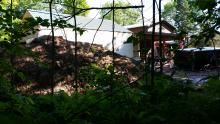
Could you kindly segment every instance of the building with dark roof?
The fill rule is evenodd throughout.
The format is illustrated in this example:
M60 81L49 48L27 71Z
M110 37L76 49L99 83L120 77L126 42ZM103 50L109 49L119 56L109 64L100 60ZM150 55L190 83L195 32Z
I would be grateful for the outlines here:
M126 26L127 29L133 32L133 34L137 34L144 31L143 30L145 27L145 36L146 40L144 41L139 41L139 43L133 46L133 52L134 58L139 59L145 59L146 56L145 56L144 52L141 52L142 49L144 49L144 45L146 44L146 48L149 49L151 48L152 31L153 25L151 24L145 25L143 29L143 24L136 24L132 25ZM175 30L176 30L175 27L170 24L166 21L162 20L164 21L161 21L162 27L161 37L164 56L170 55L170 54L166 52L170 51L168 50L171 46L175 44L182 48L183 46L183 39L185 38L177 34ZM159 22L157 22L155 23L155 27L154 40L155 56L159 56L159 51L158 53L159 47L159 40L160 36L159 31Z
M112 49L112 41L113 37L112 26L113 22L110 20L94 19L86 17L78 16L76 16L76 27L80 28L85 30L85 31L82 35L78 34L77 37L77 41L90 43L99 44L106 48L110 50ZM125 43L127 44L123 43L126 42L129 36L131 36L132 32L120 25L116 23L115 22L114 29L115 34L114 37L114 44L116 52L122 55L124 55L128 57L133 57L133 45L130 43ZM68 41L70 41L74 42L75 40L75 33L72 28L63 28L55 27L54 34L56 36L61 36ZM27 10L23 16L23 20L25 20L25 18L32 18L37 19L35 18L39 17L43 19L47 19L50 20L50 13L46 11L32 10ZM49 27L45 27L40 25L37 27L39 30L36 34L32 35L29 36L25 38L26 42L28 42L32 41L35 37L50 36L51 34L51 28ZM74 25L74 18L70 15L66 14L62 14L54 12L52 16L53 20L58 19L67 20L67 23Z

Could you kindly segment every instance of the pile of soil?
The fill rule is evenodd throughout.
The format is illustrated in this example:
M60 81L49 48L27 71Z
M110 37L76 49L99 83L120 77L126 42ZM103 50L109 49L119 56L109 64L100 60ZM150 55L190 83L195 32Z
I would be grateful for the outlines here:
M112 58L113 53L107 50L100 45L96 44L90 45L92 44L79 42L77 44L77 61L75 61L75 42L70 42L66 41L61 37L55 37L55 51L53 55L52 42L48 36L47 39L38 39L40 38L34 40L30 43L25 45L26 48L31 49L34 53L38 54L38 61L32 57L28 56L16 58L16 67L19 71L24 73L28 78L27 80L32 83L28 84L27 85L27 81L22 83L19 79L18 81L17 89L25 92L44 93L49 93L51 85L50 84L52 77L51 72L54 71L54 79L55 85L54 87L55 91L63 90L66 92L73 92L75 88L71 85L74 81L74 73L75 65L80 69L90 65L93 63L98 65L99 67L104 68L112 64ZM128 83L133 81L137 79L140 74L140 66L139 62L125 56L122 56L114 52L115 62L115 71L125 75L128 79ZM54 66L54 70L51 69L52 65L52 60L53 56L55 60ZM83 84L79 86L84 86ZM79 80L79 84L81 83ZM83 89L83 87L80 88Z

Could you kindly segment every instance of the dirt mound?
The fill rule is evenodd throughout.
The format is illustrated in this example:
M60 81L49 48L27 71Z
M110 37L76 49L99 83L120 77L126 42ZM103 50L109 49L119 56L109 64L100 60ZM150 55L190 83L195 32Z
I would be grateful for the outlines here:
M77 61L75 61L75 43L66 41L61 37L55 37L55 51L54 56L52 53L52 42L50 39L44 40L35 39L31 43L26 45L27 48L30 49L39 56L39 63L32 57L25 56L21 58L22 57L16 59L17 63L17 69L27 75L28 79L31 83L30 85L19 83L18 88L23 91L30 92L34 91L36 93L45 93L49 92L50 84L52 78L51 71L51 65L53 56L55 57L54 77L55 87L55 91L62 90L69 92L74 91L74 88L70 86L74 80L74 76L75 66L76 64L79 70L80 69L93 63L103 68L111 64L112 64L112 52L107 50L100 45L78 42L77 45ZM129 81L133 81L136 80L139 74L139 66L140 64L136 61L132 59L115 53L115 70L126 75Z

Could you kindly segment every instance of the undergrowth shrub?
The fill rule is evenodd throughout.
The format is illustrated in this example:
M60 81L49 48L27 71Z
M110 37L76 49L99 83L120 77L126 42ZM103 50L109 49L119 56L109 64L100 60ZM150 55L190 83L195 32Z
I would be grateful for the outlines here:
M8 97L8 101L0 101L0 121L4 123L15 124L19 123L26 124L24 123L40 124L38 123L47 124L61 124L59 123L68 124L117 124L121 123L132 124L136 123L141 124L187 124L216 124L220 123L218 115L220 114L219 87L219 80L215 79L210 80L209 82L198 90L191 82L181 82L173 80L169 77L157 74L155 81L155 87L152 89L148 88L143 82L139 82L139 87L133 87L125 83L121 83L114 79L110 79L110 77L116 77L107 72L110 70L102 70L92 67L97 73L103 73L100 78L95 76L89 78L93 79L92 84L101 86L96 89L89 89L84 93L74 93L69 95L62 91L55 93L54 96L48 95L27 95L19 93L12 93L6 97ZM116 85L111 88L105 88L107 85L100 81L105 81L110 84L109 80L115 81ZM105 77L110 80L100 79ZM101 90L103 86L105 90Z

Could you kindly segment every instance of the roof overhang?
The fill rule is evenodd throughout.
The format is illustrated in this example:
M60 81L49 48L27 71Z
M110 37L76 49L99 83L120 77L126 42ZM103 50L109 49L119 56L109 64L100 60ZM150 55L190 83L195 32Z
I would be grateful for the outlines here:
M87 30L93 30L104 31L111 32L113 31L112 27L112 23L113 24L111 20L109 20L103 19L105 20L99 19L95 19L87 17L80 16L76 16L77 26L78 27ZM50 20L50 13L47 11L31 10L27 9L23 17L24 20L26 16L27 17L31 17L35 19L38 17L43 18L41 19L46 19ZM72 25L75 25L74 20L71 15L65 14L59 14L55 12L53 12L52 15L54 20L57 19L62 19L67 20L68 23ZM114 31L116 32L123 33L132 33L132 32L120 25L116 23L115 22L115 27Z
M149 31L149 29L153 27L153 25L151 24L146 24L145 22L145 26L142 26L144 25L139 23L137 24L125 26L124 27L130 30L137 29L143 29L143 27L145 27L145 29ZM176 28L166 21L164 20L161 21L162 27L163 27L169 31L170 32L175 32ZM161 23L159 22L157 22L156 21L155 26L157 26Z
M162 33L161 35L162 41L178 40L182 40L183 38L184 37L174 33ZM154 37L154 39L155 41L159 41L160 37L160 33L159 32L155 32ZM146 38L147 40L151 40L152 38L152 32L147 32L146 34Z

